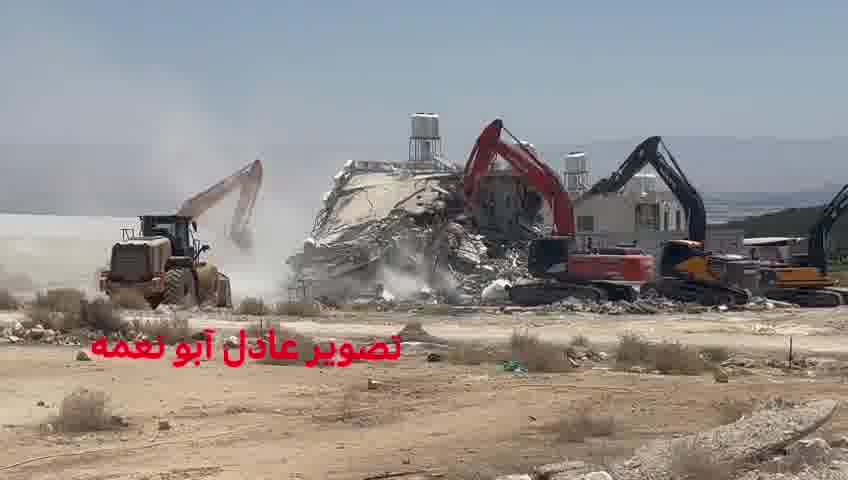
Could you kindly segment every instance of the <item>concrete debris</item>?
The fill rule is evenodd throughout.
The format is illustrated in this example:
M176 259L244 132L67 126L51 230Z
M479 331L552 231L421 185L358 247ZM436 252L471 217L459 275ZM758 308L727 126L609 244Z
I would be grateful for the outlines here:
M822 400L800 405L774 403L759 411L732 424L722 426L707 432L666 440L658 440L638 449L630 459L614 464L603 470L583 462L567 461L538 467L527 477L542 480L600 480L613 478L619 480L687 478L692 472L681 471L687 463L681 460L684 451L687 456L697 455L712 465L746 470L741 475L733 477L742 480L767 480L848 479L848 463L835 458L832 446L822 439L802 440L831 420L837 409L838 401ZM796 473L770 473L769 467L777 466L772 462L761 463L768 455L785 454L780 472L796 471ZM497 479L524 478L517 475L509 475Z
M481 301L485 304L507 303L509 299L508 290L511 286L510 282L504 279L497 279L484 288L481 294Z
M294 280L310 283L313 296L331 305L350 302L361 296L373 296L376 301L404 301L420 295L422 288L430 291L433 299L441 303L458 304L480 303L483 289L495 280L527 275L526 268L527 241L540 233L533 228L520 238L504 242L491 235L483 236L466 214L462 194L460 169L440 165L415 165L404 163L350 161L334 178L334 187L325 197L324 206L315 218L313 229L302 250L287 260L295 274Z
M349 161L333 180L333 188L324 197L324 205L314 220L313 228L300 251L286 261L294 275L290 283L304 288L297 295L311 297L332 308L347 304L376 304L382 312L409 301L455 305L508 304L508 286L532 278L526 266L529 242L547 232L543 216L534 214L522 221L522 227L502 233L491 225L478 225L467 211L462 190L460 169L437 163L420 165L416 162L365 162ZM756 298L747 305L708 307L650 298L632 302L581 302L569 300L550 306L551 310L608 314L700 313L708 311L765 310L796 307L789 303Z

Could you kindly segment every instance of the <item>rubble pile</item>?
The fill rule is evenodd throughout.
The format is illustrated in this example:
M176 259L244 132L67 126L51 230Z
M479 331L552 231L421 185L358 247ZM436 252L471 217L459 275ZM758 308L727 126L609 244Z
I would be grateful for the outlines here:
M546 311L555 312L578 312L611 315L638 314L683 313L693 314L711 312L740 311L755 311L772 310L778 308L796 308L796 305L784 302L778 302L759 297L754 298L747 305L731 306L724 305L712 306L706 306L696 303L685 303L664 298L652 297L640 298L634 302L620 301L593 302L572 297L540 308Z
M501 476L497 480L512 480L555 479L560 480L629 479L730 478L749 480L762 479L800 480L805 479L848 479L848 463L844 449L848 441L840 439L830 443L820 438L804 439L831 421L838 407L838 402L831 400L821 400L804 405L778 406L766 408L734 423L716 428L710 431L678 438L657 440L635 451L632 458L602 467L579 461L567 460L537 467L529 474L516 474Z
M0 332L0 338L5 339L9 343L15 344L20 343L37 343L70 346L79 346L81 337L93 340L102 337L102 332L90 331L83 331L72 334L64 333L46 328L40 324L36 324L31 327L27 328L20 322L16 322L13 326L7 327Z
M334 178L334 188L325 195L323 207L316 217L311 235L304 243L302 250L287 260L295 274L294 280L310 283L313 296L328 304L356 301L360 297L369 297L374 301L421 300L421 296L445 303L462 304L479 304L483 289L496 279L511 279L526 275L527 241L539 232L529 227L526 237L505 242L482 235L465 212L461 189L461 171L438 165L425 169L402 163L349 161Z
M324 195L324 204L315 219L310 237L305 240L302 250L285 261L294 273L292 284L309 286L309 297L329 307L351 304L373 304L381 310L389 310L415 303L435 303L464 306L475 305L503 305L508 303L507 287L531 276L527 270L529 242L545 234L546 228L541 216L534 217L536 223L525 224L507 236L476 224L466 213L459 169L437 163L426 165L407 163L349 161L335 177L333 189ZM643 298L633 302L593 302L570 299L545 307L550 311L610 314L700 313L709 311L744 310L755 311L794 307L788 303L757 298L744 307L728 306L709 307L653 298Z

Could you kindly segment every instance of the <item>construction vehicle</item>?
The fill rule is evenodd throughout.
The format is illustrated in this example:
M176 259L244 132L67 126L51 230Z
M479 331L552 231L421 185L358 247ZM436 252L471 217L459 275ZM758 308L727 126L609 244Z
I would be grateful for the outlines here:
M811 228L807 241L807 253L803 255L795 255L789 262L774 263L763 266L760 283L766 297L798 304L803 307L834 307L845 304L848 299L848 289L838 286L838 281L829 275L830 233L835 223L848 208L848 185L845 185L825 207L821 214Z
M179 305L195 303L211 304L218 307L232 307L230 280L216 266L200 260L200 255L211 248L207 245L200 245L194 235L197 231L196 219L237 188L242 187L228 236L242 251L251 252L253 247L253 235L249 227L263 174L262 163L257 160L213 186L185 201L175 215L146 215L140 217L140 230L137 235L134 229L124 229L122 241L112 247L109 266L99 274L99 289L111 297L132 290L144 297L154 309L161 303Z
M638 294L632 285L642 283L654 277L654 259L637 248L620 247L589 252L577 252L575 237L575 221L573 207L557 173L539 159L531 146L519 140L504 127L501 119L496 119L484 129L473 147L464 170L463 185L466 201L472 207L479 205L481 180L489 171L498 155L510 164L516 176L545 198L553 214L553 231L551 237L532 239L528 252L528 271L534 277L533 281L512 285L508 292L513 303L527 305L549 304L569 297L597 300L634 300ZM501 132L506 132L515 143L509 144L501 140Z
M137 236L134 229L123 229L123 239L112 247L109 269L100 273L99 288L111 298L130 291L145 298L153 309L160 304L177 305L210 304L219 307L232 307L230 280L213 265L199 259L200 255L210 249L209 245L201 245L192 232L196 233L197 225L191 217L175 215L147 215L140 217L140 230Z
M233 215L229 236L240 249L247 252L252 251L254 245L252 232L249 228L259 190L262 184L263 172L263 167L260 159L255 161L204 191L186 200L178 211L176 215L198 219L208 210L237 188L241 189L240 196Z
M706 212L702 197L683 172L660 136L652 136L641 142L613 174L596 182L575 202L581 202L595 195L606 195L618 192L641 170L648 165L652 166L683 207L688 223L688 239L671 240L664 243L660 254L657 278L640 286L640 295L656 294L681 301L702 303L707 305L726 304L744 304L750 301L751 293L744 288L746 276L756 276L756 264L739 255L721 255L705 251L704 243L706 238ZM660 150L660 146L666 152L668 161Z

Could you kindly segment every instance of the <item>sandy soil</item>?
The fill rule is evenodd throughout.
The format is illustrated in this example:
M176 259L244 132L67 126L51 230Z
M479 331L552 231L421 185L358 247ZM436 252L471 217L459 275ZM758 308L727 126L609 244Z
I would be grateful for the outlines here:
M780 396L791 399L842 398L848 391L842 377L818 372L788 375L773 370L753 371L718 385L710 375L691 377L625 373L601 368L580 369L570 373L517 375L498 371L494 365L466 366L427 362L421 353L405 353L399 362L359 364L343 369L248 364L237 370L224 365L220 355L198 367L172 368L169 361L104 360L75 362L73 348L7 345L0 348L0 372L5 406L0 412L0 476L12 479L225 479L248 478L361 479L384 472L421 471L443 473L446 478L488 478L494 474L528 470L533 465L571 458L602 461L625 456L649 439L710 428L721 421L716 403L729 398ZM841 311L808 311L682 316L606 317L590 315L477 315L453 318L416 316L430 333L451 339L504 340L518 325L551 340L564 342L579 333L598 343L613 341L617 333L633 330L658 338L674 338L689 343L729 345L735 352L782 350L788 334L794 335L796 349L842 355L846 339L838 327L848 313ZM121 430L72 436L45 433L38 428L55 413L63 397L78 386L109 391L115 413L128 419L130 426ZM322 337L348 338L396 333L410 314L351 314L308 322L283 318L287 327ZM613 414L617 421L612 437L564 444L550 427L582 401L593 401L595 411ZM225 333L246 326L241 316L199 315L192 319L197 326L213 326ZM833 433L846 433L848 421L837 416ZM169 420L172 429L158 432L158 421ZM368 378L382 383L369 391ZM16 319L7 313L0 321Z
M617 372L604 368L580 368L568 373L518 375L499 371L495 365L459 366L444 362L427 362L424 354L405 351L399 362L359 363L345 369L248 364L239 369L227 368L217 350L216 358L197 367L173 368L168 358L160 361L105 360L75 361L75 348L0 344L0 479L142 480L257 479L365 479L384 472L419 471L444 474L447 479L491 478L495 474L527 471L533 466L569 458L604 462L629 455L634 448L654 438L698 431L718 425L722 416L717 401L777 396L797 400L844 397L848 390L842 375L817 370L787 374L776 370L750 370L722 385L711 376L666 376ZM410 319L421 321L429 333L450 340L505 341L516 328L525 327L542 338L563 344L582 334L600 349L611 352L618 335L631 331L656 340L669 339L695 345L723 345L746 355L784 358L789 335L802 355L846 357L848 309L680 315L623 316L477 313L459 316L431 316L402 313L349 313L310 319L272 318L301 333L340 340L395 334ZM61 285L93 289L95 268L100 265L125 220L57 223L49 233L39 220L6 219L11 226L0 240L0 278L19 279L23 272L33 281L15 284L21 292ZM130 426L114 431L71 435L45 432L42 426L56 414L63 398L79 386L109 392L113 413L126 419ZM553 425L574 412L579 402L593 402L593 412L615 416L614 435L573 444L560 441ZM256 319L224 313L196 313L191 318L193 326L218 328L220 336L234 333ZM249 266L240 273L233 262L224 267L241 275L236 285L257 285L274 286L263 269L276 270L276 265ZM848 420L837 415L832 434L848 434ZM21 313L0 313L0 327L21 319ZM170 423L170 430L158 430L162 419ZM134 312L129 317L151 317L152 313ZM368 379L380 382L377 389L368 389ZM79 238L80 229L98 234Z

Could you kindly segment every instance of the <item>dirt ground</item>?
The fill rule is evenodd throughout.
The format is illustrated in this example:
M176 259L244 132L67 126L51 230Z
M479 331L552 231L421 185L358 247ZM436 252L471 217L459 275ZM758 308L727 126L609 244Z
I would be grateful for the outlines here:
M712 375L680 376L629 373L602 367L576 369L567 373L521 375L499 371L495 365L464 366L426 361L425 352L404 352L398 362L359 363L345 369L247 364L241 368L227 368L220 355L198 367L173 368L168 360L146 361L95 358L90 362L74 361L74 347L2 345L0 351L3 407L0 412L0 479L115 479L365 479L387 472L420 472L443 474L446 479L490 478L567 458L603 463L629 455L633 449L654 438L705 430L721 423L720 401L778 396L792 400L845 397L848 391L843 375L814 370L786 373L779 370L753 369L717 384ZM544 338L564 344L577 333L606 348L624 331L635 331L650 337L676 339L694 345L722 344L745 355L784 356L788 334L802 354L840 357L848 351L842 325L848 318L846 310L812 311L604 317L592 315L481 314L459 317L430 317L411 314L361 313L312 320L282 319L288 328L337 341L397 332L411 317L421 321L429 333L447 338L495 342L504 340L521 325ZM63 397L79 386L109 392L114 413L126 419L130 426L114 431L71 435L45 432L41 426L56 412ZM561 442L555 425L585 402L592 402L594 412L615 418L613 435L577 443ZM244 326L243 317L198 314L191 322L229 334ZM848 434L848 419L838 415L832 425L832 435ZM171 429L159 431L159 420L168 420ZM0 322L14 321L17 314L5 314ZM380 382L369 390L368 379Z

